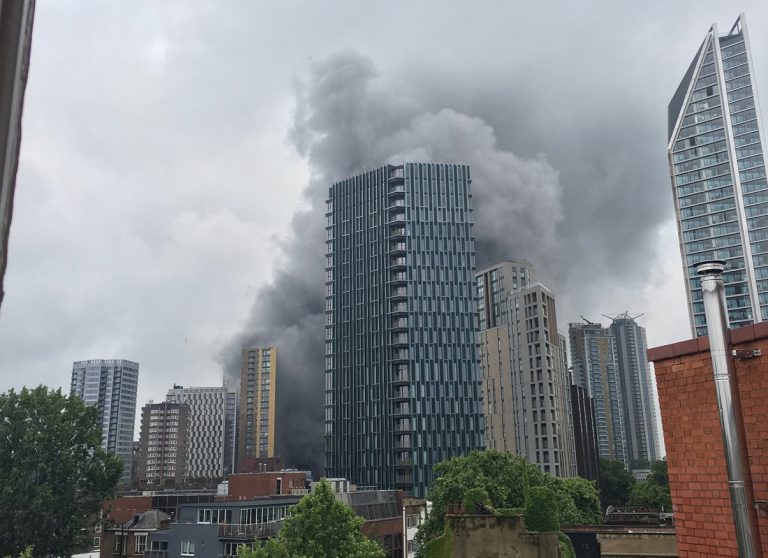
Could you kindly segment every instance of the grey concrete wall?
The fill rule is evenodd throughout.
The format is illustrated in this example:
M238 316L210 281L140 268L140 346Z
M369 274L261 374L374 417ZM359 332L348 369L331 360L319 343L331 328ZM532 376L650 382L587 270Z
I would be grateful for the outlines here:
M488 516L464 515L460 516L449 516L448 521L453 533L453 558L558 558L559 549L557 533L534 533L525 531L521 517L517 516L502 517Z

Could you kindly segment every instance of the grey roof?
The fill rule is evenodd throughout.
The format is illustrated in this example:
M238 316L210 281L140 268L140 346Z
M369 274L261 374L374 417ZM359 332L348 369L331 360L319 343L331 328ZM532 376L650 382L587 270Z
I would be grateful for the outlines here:
M163 521L169 521L171 516L159 510L152 509L144 512L121 525L126 529L133 530L156 530L160 528Z

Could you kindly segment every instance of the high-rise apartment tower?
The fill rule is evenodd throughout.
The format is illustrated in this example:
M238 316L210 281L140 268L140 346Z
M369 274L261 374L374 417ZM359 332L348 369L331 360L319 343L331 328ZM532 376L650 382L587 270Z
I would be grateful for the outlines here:
M70 394L79 397L88 405L97 407L99 419L102 427L102 448L116 454L122 458L124 467L120 482L126 484L130 482L133 463L133 443L139 364L127 360L112 359L73 362Z
M244 459L275 456L275 428L277 349L273 347L247 349L243 351L242 356L239 415L238 462Z
M568 372L563 337L558 333L554 296L546 287L534 281L535 271L527 261L510 259L494 263L480 270L476 276L480 348L480 371L486 429L486 447L504 451L513 451L540 467L543 471L558 476L572 476L576 474Z
M658 433L655 421L656 408L649 364L647 358L647 343L645 329L637 324L634 317L625 313L611 318L612 322L609 328L615 340L617 362L624 409L624 426L626 438L625 446L629 468L644 468L646 463L654 461L660 458Z
M696 263L716 259L727 261L725 284L730 327L739 327L768 319L768 187L765 170L765 137L753 79L754 64L750 53L747 29L743 13L727 34L720 35L716 25L712 25L683 78L668 107L668 154L691 326L694 336L707 334L700 282L694 270Z
M176 385L167 392L166 401L188 405L190 412L187 451L187 478L221 478L234 471L234 454L235 421L234 413L237 393L224 387L185 387Z
M594 404L598 441L599 455L603 457L628 463L626 449L626 436L624 422L624 407L616 351L616 341L610 331L599 324L585 321L586 323L569 323L569 334L574 384L586 389Z
M136 478L150 483L159 483L169 480L180 482L186 477L186 466L190 408L187 404L167 402L149 403L142 408L141 427Z
M325 396L326 470L329 477L345 477L359 485L402 489L422 498L433 477L433 466L441 461L483 447L477 369L474 287L474 242L469 167L463 165L407 163L386 166L334 183L330 188L326 214L326 317Z

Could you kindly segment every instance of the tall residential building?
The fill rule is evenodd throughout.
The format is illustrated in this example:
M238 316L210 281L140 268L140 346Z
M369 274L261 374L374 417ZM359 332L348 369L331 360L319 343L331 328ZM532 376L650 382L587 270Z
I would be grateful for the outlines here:
M248 458L275 457L276 374L277 366L277 351L275 346L263 348L255 348L243 350L241 371L238 449L238 462Z
M691 327L694 335L706 335L706 329L700 281L693 269L698 262L715 259L726 260L727 268L724 276L730 326L738 327L768 319L768 187L764 165L765 138L753 80L753 63L749 48L747 28L742 13L728 33L720 36L716 25L712 25L683 78L668 107L668 153Z
M585 321L586 323L569 323L569 334L574 384L586 389L594 404L598 437L599 456L628 463L625 444L626 438L623 413L624 406L616 354L616 341L610 331L598 324Z
M124 466L120 482L126 484L130 482L133 462L133 443L139 364L126 360L115 359L111 360L93 360L73 362L70 394L79 397L88 405L97 407L99 420L102 427L102 448L115 454L122 458Z
M228 438L234 439L234 416L227 416L233 413L235 406L231 403L236 401L236 393L223 387L186 387L176 385L167 393L166 401L187 404L190 410L189 429L187 452L187 478L221 478L233 471L234 452L229 453L224 449L235 446Z
M152 483L159 483L169 480L180 482L186 477L186 467L190 412L189 405L165 401L160 403L149 403L142 408L141 427L139 445L137 480Z
M404 490L421 498L433 479L433 465L482 447L481 409L477 368L474 292L474 242L469 167L463 165L407 163L400 165L389 165L334 183L329 190L326 215L326 319L325 394L326 472L329 477L345 477L357 484Z
M599 465L599 447L594 404L586 389L577 385L570 386L577 469L578 476L590 480L599 481L600 474Z
M488 265L476 273L476 289L478 316L478 327L480 369L485 430L485 448L516 452L516 435L513 410L515 395L512 367L511 334L509 327L509 294L514 290L528 287L535 280L535 271L531 264L522 259L508 259Z
M476 274L480 334L481 372L486 430L486 447L515 452L538 466L545 472L558 476L572 476L576 474L568 373L566 357L563 351L564 340L558 332L554 297L546 287L533 281L535 274L531 265L523 260L505 260L485 267Z
M630 468L644 468L646 462L654 461L660 458L658 434L655 422L655 406L650 368L647 358L647 342L645 329L637 324L634 317L625 313L611 318L612 322L609 328L616 342L616 354L623 401L626 455Z

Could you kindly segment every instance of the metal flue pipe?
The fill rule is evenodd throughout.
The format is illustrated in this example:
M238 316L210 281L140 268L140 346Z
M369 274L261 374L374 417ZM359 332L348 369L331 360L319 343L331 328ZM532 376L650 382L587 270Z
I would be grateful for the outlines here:
M751 477L749 469L739 392L733 362L728 353L729 326L726 308L723 275L725 261L714 260L700 263L695 267L701 281L712 365L724 447L728 478L739 556L746 558L759 558L761 554L757 538L758 532L755 515L752 509L753 499Z

